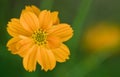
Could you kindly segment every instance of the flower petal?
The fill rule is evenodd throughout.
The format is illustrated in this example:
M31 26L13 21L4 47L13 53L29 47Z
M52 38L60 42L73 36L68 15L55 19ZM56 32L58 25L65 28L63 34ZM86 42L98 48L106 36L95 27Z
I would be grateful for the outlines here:
M42 69L44 69L46 71L51 70L55 67L56 63L55 57L54 56L51 50L41 46L41 47L38 48L38 59L37 59L39 64L41 65Z
M37 7L33 5L31 6L34 12L37 16L41 13L40 12L39 8L37 8Z
M29 49L29 53L23 58L23 65L26 70L30 72L35 71L36 67L36 63L37 55L37 47L34 45L33 47Z
M20 18L20 22L24 28L26 30L30 32L30 33L34 33L32 32L36 30L39 29L39 22L37 17L34 13L30 12L25 12L27 13L22 13Z
M34 44L32 39L28 38L21 40L18 42L17 41L16 48L18 50L17 54L21 56L21 57L25 57L29 52L29 50Z
M58 48L54 49L52 49L52 51L55 57L58 62L65 62L67 58L68 60L69 58L70 52L67 46L63 44Z
M53 22L53 25L59 24L58 12L56 11L51 13Z
M29 36L30 34L24 29L20 23L19 19L14 18L10 20L12 21L8 23L8 25L7 30L10 35L14 37L15 36L24 35L25 36Z
M45 10L41 11L41 12L39 16L39 22L42 29L46 29L51 27L52 25L52 19L50 11Z
M16 49L16 43L20 41L21 39L17 37L10 39L7 44L8 50L9 50L14 54L15 54L19 51Z
M58 37L52 36L48 36L47 41L48 47L52 48L56 48L59 47L62 42L61 41Z
M60 38L63 42L66 41L72 37L73 33L73 31L71 27L69 26L71 25L65 24L59 24L55 26L52 26L54 27L49 30L49 35L55 35L59 37L60 37Z
M38 16L40 12L39 8L35 7L37 6L31 5L33 6L26 6L24 10L21 12L24 13L27 11L32 12L36 14L36 16Z

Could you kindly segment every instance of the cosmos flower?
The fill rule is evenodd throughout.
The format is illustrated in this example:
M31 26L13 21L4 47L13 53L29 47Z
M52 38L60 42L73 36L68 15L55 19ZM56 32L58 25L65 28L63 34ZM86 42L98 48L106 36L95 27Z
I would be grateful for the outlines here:
M117 25L110 23L104 22L100 22L102 23L98 23L97 25L90 28L89 27L87 31L86 31L84 39L86 43L88 48L94 50L100 50L106 48L113 48L119 44L120 38L120 34L119 27Z
M41 64L41 69L42 69L46 71L51 70L56 66L56 62L64 62L68 59L69 59L70 52L68 47L62 42L64 42L68 40L72 37L73 33L73 31L69 24L64 23L60 23L58 16L58 12L57 11L51 12L46 10L40 11L37 7L32 5L33 6L26 6L25 9L23 9L19 19L15 18L12 18L10 22L8 24L7 30L8 32L12 37L8 42L7 44L8 50L12 52L14 54L16 54L22 57L23 59L23 65L26 70L32 72L30 71L35 71L37 62L40 66Z

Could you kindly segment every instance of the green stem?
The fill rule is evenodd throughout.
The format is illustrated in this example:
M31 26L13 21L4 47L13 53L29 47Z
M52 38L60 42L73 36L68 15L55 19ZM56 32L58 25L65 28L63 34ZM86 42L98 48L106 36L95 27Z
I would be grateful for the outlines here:
M71 49L71 51L75 51L78 50L79 46L80 48L80 37L83 25L83 24L85 20L86 16L88 13L90 9L90 6L92 2L92 0L83 0L79 7L78 6L78 11L76 16L73 22L72 26L74 31L74 35L71 40L67 43ZM74 55L73 57L75 57Z

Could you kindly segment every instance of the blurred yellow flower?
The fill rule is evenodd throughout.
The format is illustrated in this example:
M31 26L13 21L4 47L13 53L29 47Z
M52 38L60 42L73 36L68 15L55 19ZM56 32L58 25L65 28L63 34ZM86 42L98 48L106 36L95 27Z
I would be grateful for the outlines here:
M23 65L26 70L32 72L30 71L35 71L36 67L36 63L38 63L40 64L42 69L46 71L51 70L55 67L56 63L56 61L59 62L65 62L67 58L68 60L69 58L70 52L68 47L64 44L63 43L71 38L73 34L73 31L69 24L63 23L61 23L59 22L58 13L57 11L53 12L52 12L45 10L41 11L35 6L26 6L26 7L22 12L20 16L20 19L14 18L12 18L10 22L8 24L7 30L8 32L13 38L8 41L7 46L10 51L14 54L18 54L19 56L23 57Z
M89 27L85 34L85 38L84 39L87 45L87 47L88 47L93 50L98 50L103 48L107 48L114 47L117 45L118 45L120 38L120 32L118 26L115 25L115 24L105 23L103 22L99 24L90 28Z

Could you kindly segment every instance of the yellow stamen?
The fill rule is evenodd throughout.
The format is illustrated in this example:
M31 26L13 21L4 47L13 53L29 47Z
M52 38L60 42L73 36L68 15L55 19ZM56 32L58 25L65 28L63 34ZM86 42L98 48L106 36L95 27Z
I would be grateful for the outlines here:
M40 30L35 31L32 35L32 37L35 43L39 45L40 45L46 44L46 41L47 35L45 31L38 29Z

